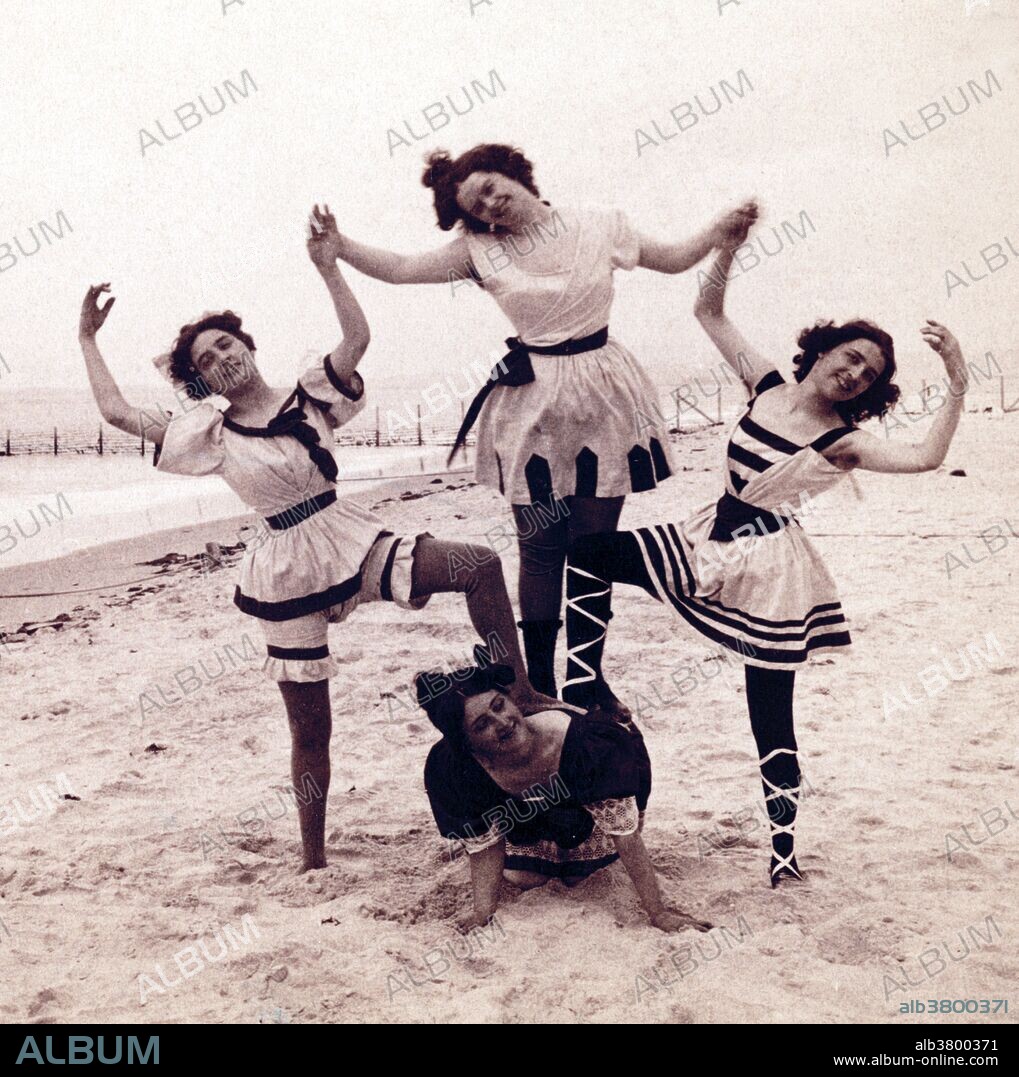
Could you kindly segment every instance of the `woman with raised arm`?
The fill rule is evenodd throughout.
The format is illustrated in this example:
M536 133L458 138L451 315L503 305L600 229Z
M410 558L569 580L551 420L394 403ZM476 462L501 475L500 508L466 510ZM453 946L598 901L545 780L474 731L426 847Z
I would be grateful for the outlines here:
M899 398L892 337L868 321L820 322L800 334L792 384L746 340L724 313L723 301L734 250L746 239L746 226L735 227L694 310L711 341L745 381L751 400L729 437L724 495L683 522L582 539L570 550L567 574L568 677L562 698L581 706L595 697L611 604L611 585L618 582L642 587L710 640L744 657L748 707L771 824L771 884L801 878L793 847L800 780L793 717L794 676L812 654L847 646L851 640L834 581L792 512L857 469L907 473L933 470L943 462L962 410L967 374L958 343L946 327L929 320L921 330L924 341L941 357L950 378L951 400L934 421L926 438L917 445L896 445L857 428L859 422L884 415Z
M305 789L309 779L318 796L298 805L305 871L326 866L324 836L331 727L329 679L337 671L328 646L328 623L344 620L360 603L389 600L406 609L420 610L435 592L463 592L474 629L494 648L497 642L517 677L516 703L528 713L558 703L534 690L528 682L499 558L486 548L436 539L426 532L414 537L395 535L376 514L337 496L333 430L353 418L364 407L364 384L356 368L369 343L369 329L361 309L335 264L340 240L331 214L316 207L310 221L309 255L329 291L344 336L338 346L304 373L291 390L272 388L254 364L255 343L233 311L207 315L182 328L169 355L157 362L181 389L185 410L174 419L156 409L140 410L129 406L110 374L95 340L115 300L100 303L109 283L90 287L83 303L79 333L91 385L104 420L119 428L160 445L159 470L188 475L219 474L242 500L265 519L268 530L244 552L234 604L260 622L267 642L266 675L279 684L291 729L293 780ZM448 565L453 556L478 568L451 581ZM224 412L207 401L214 394L227 399Z
M476 477L505 496L514 512L519 544L519 604L526 659L531 681L543 692L555 694L554 654L559 628L564 564L568 545L582 535L615 531L626 494L651 489L673 473L668 438L653 386L635 357L608 333L614 270L640 266L670 275L689 269L716 247L732 222L753 220L757 209L748 202L687 240L668 244L636 233L621 210L556 207L541 199L529 159L509 145L481 144L453 160L445 151L430 154L422 183L433 191L438 227L445 232L459 226L459 239L424 254L401 255L343 238L340 257L365 274L394 284L441 283L456 289L472 280L494 298L519 334L507 341L510 350L469 408L453 449L458 449L476 418L479 422ZM628 715L604 682L598 682L596 702L609 711Z
M515 676L509 667L487 664L453 672L437 692L429 674L419 674L416 680L419 702L443 737L429 751L423 780L440 834L469 855L474 911L460 922L463 930L486 923L496 910L503 880L526 890L558 879L571 886L617 860L621 860L653 925L663 931L706 930L712 926L666 906L640 832L651 787L651 764L639 731L601 714L569 715L559 708L524 717L507 694Z

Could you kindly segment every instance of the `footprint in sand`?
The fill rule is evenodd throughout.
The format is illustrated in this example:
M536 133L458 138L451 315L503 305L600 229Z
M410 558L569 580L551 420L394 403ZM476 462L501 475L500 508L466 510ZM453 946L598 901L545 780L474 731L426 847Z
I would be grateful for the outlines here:
M731 749L726 750L716 751L705 753L705 758L711 762L721 762L743 764L749 761L746 753Z
M482 978L489 976L495 971L496 967L495 963L489 959L480 957L478 958L470 957L460 963L466 967L476 976Z
M876 827L885 825L885 820L879 817L872 815L858 817L858 821L862 826Z
M248 865L244 864L237 860L233 860L221 869L222 874L227 881L236 884L250 885L258 882L267 875L271 868L270 864Z
M35 997L28 1007L28 1016L33 1019L50 1005L55 1003L59 1004L62 1010L67 1004L67 997L56 992L49 988L45 988L37 993Z

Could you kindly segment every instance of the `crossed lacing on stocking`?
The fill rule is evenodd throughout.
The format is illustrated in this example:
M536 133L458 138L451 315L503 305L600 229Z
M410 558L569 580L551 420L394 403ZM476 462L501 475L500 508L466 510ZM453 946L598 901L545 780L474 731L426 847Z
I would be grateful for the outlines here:
M769 791L765 796L765 803L784 798L792 807L792 821L788 824L779 824L772 817L770 810L768 812L774 862L771 872L773 882L778 874L786 869L795 879L803 880L798 868L791 863L795 857L794 843L795 839L795 828L800 786L790 787L781 787L770 781L764 774L763 766L781 753L796 756L797 752L792 749L776 748L759 761L762 780ZM787 834L790 839L790 850L787 856L780 855L775 845L775 837L779 834Z
M583 599L602 598L611 593L610 585L598 577L579 568L568 566L567 570L602 585L604 589L600 591L591 591L583 595L572 598L568 597L566 601L567 608L584 617L600 629L600 633L588 640L567 648L568 677L563 686L563 699L567 698L567 690L572 686L593 683L597 678L597 671L580 656L581 652L602 642L607 635L607 620L603 621L581 605ZM569 676L572 665L580 669L580 676Z

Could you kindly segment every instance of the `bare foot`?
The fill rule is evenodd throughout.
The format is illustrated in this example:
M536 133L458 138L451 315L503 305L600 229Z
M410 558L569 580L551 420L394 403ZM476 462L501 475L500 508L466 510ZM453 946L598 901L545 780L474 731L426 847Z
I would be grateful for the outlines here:
M462 934L469 934L473 929L485 927L495 917L495 910L488 914L480 913L472 909L470 912L462 913L457 916L455 922L456 929Z
M297 873L299 875L307 873L307 872L324 868L328 866L324 854L319 857L303 860L302 864Z

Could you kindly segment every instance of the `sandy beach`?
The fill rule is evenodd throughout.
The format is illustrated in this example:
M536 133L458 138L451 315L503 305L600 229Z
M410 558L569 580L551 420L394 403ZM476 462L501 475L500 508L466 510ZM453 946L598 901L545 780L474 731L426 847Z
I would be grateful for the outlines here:
M440 595L416 616L383 603L364 607L331 634L342 671L332 683L334 731L327 832L329 868L298 877L298 822L289 777L289 737L278 692L260 673L261 630L232 605L238 519L204 524L0 572L0 595L51 592L41 598L0 598L3 745L0 766L0 1013L7 1022L913 1022L900 1008L912 1000L989 1000L987 1013L938 1014L938 1022L1012 1023L1019 1000L998 1013L1019 971L1019 921L1012 892L1019 828L1014 707L1019 683L1018 480L1000 450L1016 444L1019 415L966 414L944 468L922 476L861 475L832 494L805 524L837 580L855 642L848 653L814 663L797 680L797 732L807 787L797 827L798 854L809 883L774 892L767 886L768 832L739 668L720 659L668 610L640 593L618 588L605 669L618 694L638 710L655 771L644 836L670 901L716 927L667 936L651 927L618 863L570 890L557 883L523 894L507 889L494 924L469 938L456 934L454 917L469 906L468 868L435 832L420 776L435 731L407 695L415 671L463 661L474 641L460 598ZM511 531L500 497L463 475L403 481L359 495L398 531L491 541ZM678 475L655 492L629 498L622 527L681 518L717 495L725 426L677 438ZM210 540L228 550L220 568L198 556ZM506 539L502 565L515 593L516 551Z

